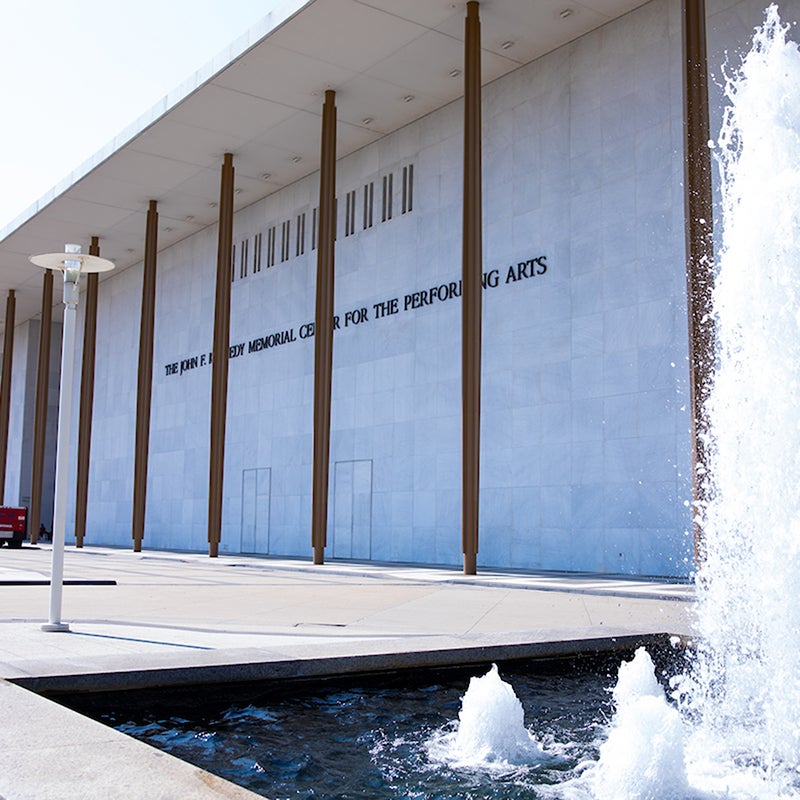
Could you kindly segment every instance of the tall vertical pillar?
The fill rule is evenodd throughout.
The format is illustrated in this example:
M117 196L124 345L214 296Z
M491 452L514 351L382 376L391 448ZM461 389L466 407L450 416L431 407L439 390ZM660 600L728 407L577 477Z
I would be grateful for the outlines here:
M9 290L7 297L4 330L2 373L0 380L0 505L4 500L10 409L11 381L13 346L15 322L15 290Z
M46 268L43 277L41 313L34 420L34 430L32 462L31 495L28 518L29 534L31 543L37 543L41 519L41 508L47 423L47 410L48 404L53 295L53 271Z
M97 273L89 273L86 277L87 286L84 316L84 328L79 409L79 422L76 491L76 506L75 529L76 547L83 547L86 525L93 404L95 365L98 289L99 277ZM92 236L89 251L89 255L100 256L98 237Z
M481 356L482 268L482 189L481 166L481 68L479 2L468 2L465 29L465 69L463 200L462 255L462 545L465 574L475 574L478 548L479 494Z
M144 534L149 447L155 307L158 217L156 200L151 200L147 211L140 328L135 443L134 480L132 527L133 550L140 553Z
M704 0L683 0L684 86L684 173L687 300L689 336L693 496L696 509L708 499L705 477L707 423L704 417L704 408L710 389L713 366L715 333L712 313L713 271L714 252L712 218L713 211L711 155L708 146L710 125L709 119L705 6ZM699 526L695 521L694 534L695 556L699 563L703 558L703 545Z
M334 91L326 90L322 113L320 191L318 233L315 329L312 503L312 533L313 563L323 564L327 535L327 517L329 473L333 334L334 258L336 225L335 208L336 136L337 117Z
M221 532L226 418L230 327L231 262L233 230L234 180L233 155L225 152L221 173L219 212L218 248L212 361L208 521L209 557L217 557Z

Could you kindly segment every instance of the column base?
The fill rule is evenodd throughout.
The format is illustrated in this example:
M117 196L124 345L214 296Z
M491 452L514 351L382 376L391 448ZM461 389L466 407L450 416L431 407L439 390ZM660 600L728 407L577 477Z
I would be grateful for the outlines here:
M477 572L477 566L476 562L477 558L476 553L464 553L464 575L475 575Z
M62 623L48 623L41 625L41 630L45 632L69 632L70 630L69 624L61 622Z

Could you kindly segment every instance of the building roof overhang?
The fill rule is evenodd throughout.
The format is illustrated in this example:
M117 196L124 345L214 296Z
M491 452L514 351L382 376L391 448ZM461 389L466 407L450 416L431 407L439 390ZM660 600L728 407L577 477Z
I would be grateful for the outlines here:
M321 108L325 89L335 89L338 116L337 157L341 158L463 96L464 3L447 0L288 0L47 194L0 233L0 293L16 290L17 324L40 313L41 271L27 261L30 254L62 250L67 241L88 245L91 236L99 236L102 256L123 269L143 259L145 218L150 199L159 201L158 248L163 249L216 222L221 160L226 151L234 154L237 211L318 170ZM480 7L482 35L482 83L488 83L643 4L644 0L482 0Z

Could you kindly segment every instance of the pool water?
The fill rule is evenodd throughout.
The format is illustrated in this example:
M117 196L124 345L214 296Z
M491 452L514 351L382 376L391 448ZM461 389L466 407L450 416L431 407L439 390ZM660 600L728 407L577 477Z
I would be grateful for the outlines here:
M437 747L457 726L461 703L471 676L482 675L489 667L364 678L357 682L315 683L300 688L295 684L250 686L232 693L229 687L205 687L189 691L130 696L129 701L108 705L108 697L73 701L69 704L119 730L204 769L270 798L316 798L335 800L348 798L495 799L564 797L560 788L580 779L581 771L597 758L599 744L613 711L610 692L621 656L600 671L574 662L556 670L520 664L500 665L502 679L512 684L524 710L525 725L548 757L514 765L502 761L488 766L451 765L437 756Z

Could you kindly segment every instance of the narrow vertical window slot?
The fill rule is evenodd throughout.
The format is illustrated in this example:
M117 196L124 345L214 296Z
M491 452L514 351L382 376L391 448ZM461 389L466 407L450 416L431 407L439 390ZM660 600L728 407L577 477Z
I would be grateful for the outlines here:
M373 224L373 219L374 197L374 182L369 182L369 204L368 223L368 227L372 228Z
M345 231L345 235L348 236L355 234L356 204L356 191L354 190L347 193L346 199L347 201L347 211Z
M312 251L316 249L317 232L318 218L318 209L316 206L312 211L312 217L311 240L311 247Z
M407 208L408 212L411 212L413 208L413 190L414 168L414 164L408 164L408 206Z
M267 254L267 268L274 266L275 262L275 250L276 228L275 226L271 226L268 231Z
M408 167L404 165L402 172L402 192L401 213L404 214L407 212L407 199L408 177Z
M304 255L305 243L305 213L303 212L297 216L296 225L297 229L296 234L296 256Z
M241 244L239 274L240 278L245 278L247 274L248 246L250 240L244 239Z
M392 220L393 202L393 173L388 174L388 192L387 190L388 206L387 219Z
M262 239L262 233L258 233L254 238L253 267L254 274L261 271L261 261Z
M281 262L285 262L289 258L290 240L290 220L287 220L282 223L281 257Z
M387 200L387 189L388 181L387 176L383 176L382 183L382 206L381 221L384 222L387 220L387 211L388 207Z
M233 245L231 251L230 276L231 282L234 282L235 278L236 253L236 245Z

